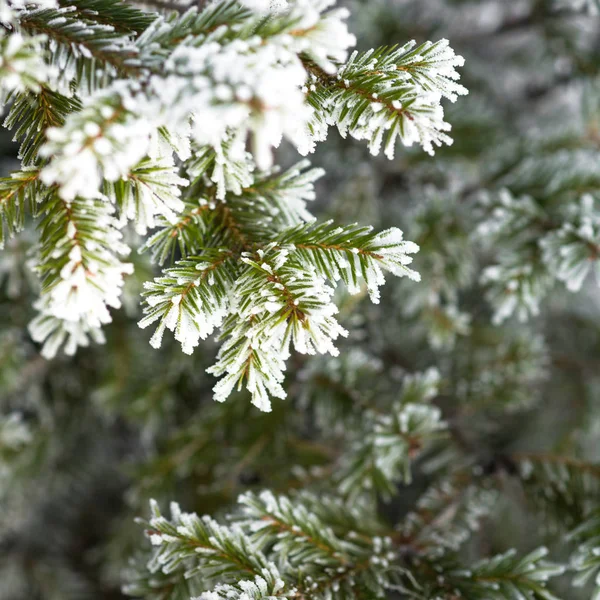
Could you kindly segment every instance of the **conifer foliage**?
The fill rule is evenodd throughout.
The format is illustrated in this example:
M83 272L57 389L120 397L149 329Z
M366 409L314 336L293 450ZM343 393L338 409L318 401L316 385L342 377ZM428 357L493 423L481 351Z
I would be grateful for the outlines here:
M376 155L385 135L386 154L391 158L397 137L407 145L418 142L430 153L434 144L450 143L440 103L442 95L454 101L467 90L455 82L462 61L444 41L413 48L413 44L346 57L355 40L346 28L347 11L325 0L288 3L277 10L258 10L230 0L160 16L144 13L117 1L103 6L86 2L7 5L3 42L2 94L12 103L6 124L16 126L24 164L33 167L6 180L1 212L9 235L22 226L24 197L48 216L40 223L39 268L43 280L38 317L31 323L32 338L44 343L43 355L53 357L63 342L67 353L102 337L101 326L111 320L109 308L119 308L124 277L133 267L120 258L129 252L119 232L131 220L140 235L159 226L144 246L162 261L178 240L179 255L161 276L146 285L144 326L159 323L150 343L157 348L167 328L188 353L217 329L224 342L213 373L223 377L215 388L215 399L224 401L235 386L245 385L259 408L270 410L269 396L284 397L281 383L290 345L299 353L338 353L333 342L346 332L336 319L332 285L342 280L351 293L357 293L363 280L375 302L386 272L418 280L417 273L407 267L418 248L394 228L374 235L368 227L316 225L305 204L314 197L313 182L318 172L295 168L281 175L272 169L272 150L286 137L305 155L323 138L328 125L367 141Z

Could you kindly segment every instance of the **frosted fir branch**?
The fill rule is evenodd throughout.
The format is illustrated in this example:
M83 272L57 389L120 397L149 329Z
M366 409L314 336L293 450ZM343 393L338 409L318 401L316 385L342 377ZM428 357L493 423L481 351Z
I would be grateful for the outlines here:
M194 513L183 513L176 503L171 503L171 520L167 520L161 513L156 502L151 500L152 516L147 525L147 534L156 551L148 566L151 572L162 571L166 573L172 572L185 560L189 561L187 565L186 576L191 577L197 573L201 573L209 577L219 576L222 582L235 581L247 576L262 576L264 570L269 570L270 564L260 549L239 526L226 527L207 516L200 517Z
M237 281L235 290L237 302L234 310L243 320L259 314L263 319L252 328L252 335L270 341L279 339L284 347L291 342L298 352L307 354L326 353L338 355L333 343L340 335L348 335L340 326L333 316L339 311L332 301L333 289L325 284L324 278L302 265L293 261L288 250L277 248L273 245L257 252L254 256L242 254L242 260L250 267Z
M569 220L564 223L561 228L554 232L547 234L540 242L543 252L544 259L552 273L560 280L564 282L568 290L574 292L578 291L591 270L595 270L597 279L600 284L600 213L596 207L596 200L590 195L586 195L581 200L580 205L573 210Z
M111 184L107 182L104 188L105 194L111 199L116 202L119 208L121 227L128 221L135 221L135 229L138 234L145 235L148 229L156 227L156 217L161 216L170 223L176 222L179 213L183 211L185 205L181 199L182 188L188 185L189 181L177 175L177 169L170 158L163 158L156 160L144 159L130 171L126 177Z
M173 331L177 340L181 342L183 352L190 354L198 344L200 339L206 339L223 321L230 309L230 292L234 282L235 271L230 263L233 254L229 249L207 251L201 255L182 261L178 261L174 267L166 270L164 276L144 284L144 294L146 306L144 310L145 316L138 324L142 329L159 320L159 325L151 339L150 344L156 348L160 347L165 329Z
M412 570L413 580L407 580L406 591L410 591L418 598L445 598L451 594L475 600L503 600L511 597L520 597L529 600L559 600L548 588L549 580L564 573L564 568L545 559L549 552L544 546L521 558L517 557L513 550L482 560L468 568L454 559L447 562L431 561L415 564Z
M515 254L504 258L500 264L489 266L482 273L481 282L487 288L486 297L494 310L493 323L499 325L515 314L521 323L532 317L537 316L540 312L540 305L554 284L554 279L536 251L532 257L530 253Z
M44 199L45 193L39 183L39 170L31 168L12 173L9 177L0 179L0 249L4 248L5 239L12 237L23 229L25 221L25 215L28 208L34 215L36 211L36 203Z
M451 350L455 345L460 336L467 336L471 331L471 315L464 311L459 310L458 306L454 304L441 304L436 301L431 301L428 305L424 307L420 315L424 325L427 329L427 337L429 345L435 350Z
M207 371L217 376L226 375L215 387L215 400L222 401L245 380L247 389L251 392L253 403L266 411L270 410L269 393L280 398L286 397L281 385L285 361L289 356L290 343L299 353L310 354L322 353L338 354L333 341L347 334L334 317L338 310L331 300L334 290L325 285L323 278L288 260L289 251L268 247L257 251L255 255L242 254L242 261L248 265L237 280L231 296L235 299L229 326L223 334L228 338L219 353L216 365Z
M376 510L372 503L366 498L358 498L350 503L337 495L328 495L321 492L312 493L303 488L293 495L294 504L302 507L312 515L318 518L320 522L340 540L346 540L350 542L352 548L364 541L368 544L374 535L381 539L389 532L386 526L379 518Z
M242 507L243 523L247 524L255 539L264 543L274 538L278 540L276 546L272 549L276 552L284 551L293 565L311 561L324 565L337 566L348 562L347 552L352 550L352 545L336 537L332 530L325 525L316 515L309 511L301 504L296 505L285 496L275 496L271 491L264 491L259 494L245 493L238 498L238 502Z
M391 76L395 85L407 82L424 91L439 94L454 102L462 95L466 95L469 91L456 81L461 77L455 68L464 66L464 57L456 55L445 38L434 43L429 41L417 46L414 40L402 46L383 47L376 50L372 49L361 54L355 53L348 63L340 71L340 76L368 83L368 77Z
M278 145L283 135L294 141L304 136L303 127L310 113L300 89L306 77L306 73L297 55L307 47L305 37L314 33L320 12L309 3L302 7L302 15L293 11L268 25L256 18L248 18L248 32L254 24L255 33L251 36L241 30L222 27L194 39L187 30L185 38L162 55L158 52L148 72L141 69L135 76L141 87L132 82L118 81L106 91L91 98L83 114L66 123L64 134L52 133L51 142L44 151L56 157L45 175L46 180L62 184L65 199L73 194L72 186L80 196L86 192L75 182L65 181L65 175L61 175L61 154L66 149L69 160L74 158L72 143L79 142L81 128L90 121L101 129L90 134L104 147L120 155L121 176L149 150L150 141L142 139L153 135L160 126L178 132L192 120L191 136L200 145L209 145L218 149L227 137L228 131L237 130L236 139L244 139L252 131L253 153L259 167L268 167L272 161L271 148ZM158 19L138 41L140 48L156 46L151 43L166 36L160 29L172 30L179 29L179 20L186 23L196 16L195 10L173 22ZM78 148L86 157L86 172L90 172L94 166L91 159L95 157L96 167L108 180L115 180L115 175L103 156ZM105 105L121 114L119 128L115 131L112 113L103 119L98 116L109 111ZM118 136L135 138L135 143L128 144ZM129 148L133 156L120 152L124 147ZM223 179L224 174L212 173L217 180ZM265 29L266 40L258 36ZM303 24L301 15L310 21ZM329 51L323 51L324 57L329 55Z
M40 8L57 8L57 0L0 0L0 23L5 24L13 24L16 22L21 11L27 7L34 6Z
M259 543L270 548L276 557L286 556L286 567L284 575L292 579L300 591L309 590L311 597L341 599L353 594L355 589L365 587L375 594L381 594L389 584L390 563L396 558L390 538L374 536L372 531L367 535L360 535L354 530L346 531L345 538L338 538L326 521L321 520L319 514L337 521L336 515L329 510L334 506L314 497L303 495L292 498L276 495L267 490L259 494L245 493L237 499L242 506L241 523ZM347 506L343 504L339 506L341 513L348 514Z
M482 216L475 235L486 245L494 244L508 247L497 264L487 267L482 274L481 281L488 289L487 296L495 311L494 322L499 324L514 314L522 321L539 313L541 303L552 287L556 279L563 281L569 291L578 291L589 273L594 267L599 274L600 221L593 197L585 194L580 203L564 213L550 213L531 197L526 196L515 198L506 189L494 196L486 195L481 198Z
M342 277L357 292L359 279L365 277L374 298L378 286L383 283L382 268L415 279L417 274L405 266L412 261L408 253L416 251L416 245L403 240L399 229L376 234L369 229L356 226L336 228L329 223L322 225L311 224L284 231L275 241L262 245L259 240L269 233L260 225L257 232L252 213L259 197L268 198L299 194L304 198L317 173L294 168L282 175L257 181L250 190L224 204L218 202L190 207L176 222L160 229L147 244L162 257L172 252L177 242L184 253L194 247L220 245L222 249L204 250L200 257L189 256L152 283L146 284L145 317L139 324L143 327L160 320L151 344L159 346L165 328L173 331L186 352L190 352L217 328L222 327L221 339L225 340L211 373L224 378L215 386L215 400L222 401L243 385L252 393L252 402L264 410L270 410L269 395L284 398L283 373L291 345L302 354L328 353L336 356L335 339L347 334L334 317L338 309L332 300L334 289L325 283L327 278L334 283ZM263 219L259 204L258 219ZM272 201L264 206L278 205Z
M42 85L38 93L26 92L11 95L11 105L10 110L3 123L7 129L14 131L14 140L21 142L18 155L24 166L43 163L42 159L39 155L39 150L46 140L46 129L53 127L59 127L63 125L67 115L81 109L80 101L74 96L69 97L53 90L47 85Z
M315 559L315 543L322 545L324 536L333 541L326 523L322 523L309 512L308 508L320 502L315 498L310 501L304 497L287 498L266 493L258 495L245 495L238 499L244 514L234 516L234 525L222 526L210 518L181 512L177 505L171 505L172 517L170 521L163 517L153 502L154 517L149 522L147 533L155 547L155 554L148 566L151 572L169 574L182 567L188 579L199 577L212 582L216 579L219 583L216 587L200 596L205 600L217 600L223 597L242 598L246 592L252 597L264 598L265 589L275 590L275 597L291 598L310 597L320 600L344 600L352 597L356 589L367 590L376 597L381 597L392 584L393 561L397 558L391 547L391 539L387 538L348 534L348 539L335 541L335 551L330 553L327 560ZM315 507L323 515L329 514L326 507ZM278 512L274 505L279 506L283 512ZM322 526L319 533L317 524Z
M320 275L334 282L342 280L351 294L360 292L360 281L364 279L372 301L379 302L379 287L385 283L383 271L388 271L399 277L406 276L415 281L420 281L419 274L408 267L412 260L410 254L418 252L418 246L412 242L403 240L403 233L395 227L379 233L374 233L370 227L361 227L357 225L337 227L331 221L321 224L312 224L302 225L283 234L277 240L283 244L289 244L300 258L317 270Z
M87 333L91 331L96 338L101 339L98 331L102 325L111 321L109 307L117 308L121 306L120 297L125 275L133 272L132 264L121 262L117 255L127 255L130 249L121 241L122 236L117 229L113 206L101 200L77 200L69 204L58 198L45 202L44 209L46 214L39 227L41 232L38 264L36 270L42 278L42 289L40 299L36 306L41 315L30 324L31 335L36 341L44 342L43 355L49 358L54 356L60 344L68 336L67 352L72 354L81 341L87 346Z
M269 567L262 570L260 575L256 575L252 580L245 579L233 584L222 584L218 585L211 591L205 592L197 598L191 600L269 600L277 598L284 600L295 598L297 594L297 590L292 587L286 588L284 581L282 580L279 572L274 564L270 563Z
M519 243L535 239L553 225L549 215L536 200L529 196L514 197L508 189L501 189L497 194L481 194L479 198L478 223L475 236L484 243L499 243L510 242L513 247Z
M481 274L481 283L487 288L486 296L494 310L493 322L498 325L514 315L521 321L538 315L541 303L553 285L554 279L545 261L538 241L556 226L551 217L536 200L528 196L515 197L508 190L504 189L495 194L482 194L479 200L480 206L477 216L479 222L475 231L475 237L483 246L492 248L500 246L505 249L499 258L498 263L486 267Z
M67 200L74 190L80 195L87 193L75 182L69 182L61 172L61 146L70 153L87 121L95 122L101 132L92 134L105 149L113 149L121 158L121 176L148 150L158 128L178 131L187 128L192 117L190 135L199 145L212 146L219 157L211 176L218 185L221 199L227 186L224 179L238 179L247 180L247 173L227 174L228 163L220 149L231 131L236 131L236 147L251 133L254 158L260 168L268 167L272 160L271 151L284 136L306 149L309 119L312 111L300 89L306 80L306 71L298 55L310 55L314 67L324 60L340 60L352 40L344 36L343 11L321 12L331 3L313 0L292 5L289 11L274 16L267 22L247 18L248 24L255 23L254 35L250 36L235 25L199 33L197 38L188 37L169 48L171 30L179 30L182 22L188 24L197 17L194 10L172 22L158 19L137 41L144 57L143 47L155 48L155 40L166 44L164 51L156 52L148 71L142 70L136 75L141 87L118 81L105 92L90 99L84 118L76 118L66 124L66 134L54 135L44 152L55 157L45 175L47 182L58 183L67 190L61 192ZM344 133L351 126L354 137L368 138L374 151L381 144L382 136L387 134L389 150L398 134L408 143L418 138L430 150L432 141L442 142L439 132L447 127L441 120L441 108L429 103L422 94L397 86L388 90L388 83L380 82L382 100L371 106L369 101L376 92L366 92L353 83L354 99L342 98L332 118ZM440 70L436 78L424 67L418 66L418 78L432 82L451 81L451 65L456 62L448 49L439 44L423 49L425 63ZM109 181L116 177L103 156L80 149L86 157L87 173L93 169L93 157L99 172ZM111 135L111 115L105 123L89 112L101 112L103 104L121 112L118 135ZM370 107L372 118L358 121L345 112L352 103L352 112ZM347 88L347 80L344 75L342 89L336 84L332 87L330 100ZM390 106L393 114L383 118L374 107ZM355 57L344 68L344 73L351 73ZM336 31L336 38L327 35L332 26ZM123 148L130 148L134 156L129 158ZM131 145L119 137L136 139ZM396 79L403 72L395 66ZM328 62L322 72L332 71ZM316 35L322 46L311 37ZM330 45L334 38L339 46ZM215 6L208 11L218 12Z
M226 339L219 349L216 364L209 368L207 372L221 378L213 388L215 401L220 402L227 400L234 390L241 391L243 384L251 395L251 401L256 407L265 412L271 412L271 397L283 399L287 396L283 386L286 355L281 355L281 348L263 341L261 345L251 341L252 326L261 319L255 318L248 322L241 322L234 316L230 316L224 324L222 337Z
M66 83L77 76L77 62L95 60L110 70L109 80L114 78L118 74L134 74L142 66L138 56L139 50L132 40L129 31L117 31L108 16L115 8L123 15L123 2L110 2L103 5L102 12L89 9L96 3L88 1L75 2L71 5L58 7L32 7L19 13L18 22L21 29L29 33L44 34L50 42L49 47L53 63L59 68ZM153 20L147 17L137 24L141 26L145 20L146 27ZM128 13L136 10L130 7Z
M53 75L53 71L44 61L44 52L42 48L42 44L45 38L43 36L27 37L15 32L7 33L4 29L0 29L0 105L2 109L11 93L20 93L28 91L39 93L42 87Z
M327 136L327 125L335 125L343 137L349 134L359 140L366 139L373 154L378 154L384 141L386 157L393 158L395 143L398 137L407 147L418 141L428 153L433 154L433 146L453 142L445 132L451 128L444 120L440 100L443 95L453 101L468 90L454 81L460 77L454 68L465 63L461 56L456 56L446 40L435 43L428 42L416 48L410 43L401 48L382 48L361 53L354 52L346 64L340 67L336 77L331 77L308 64L312 77L304 89L316 113L309 127L314 140L321 141Z
M187 172L193 180L201 179L216 186L216 199L223 200L228 192L239 195L254 182L253 172L255 168L251 155L246 151L244 138L238 134L227 134L227 138L215 146L204 146L194 151L192 157L186 161L185 167Z
M498 491L484 480L477 481L469 472L457 471L434 484L419 498L414 509L406 516L401 524L395 541L400 545L410 545L419 547L422 553L433 560L456 551L480 529L481 521L494 510L499 496Z
M439 376L436 371L430 371L407 380L406 394L392 408L389 414L379 414L373 411L366 411L365 418L368 423L366 430L361 431L359 439L354 440L350 452L344 456L337 477L341 490L346 496L353 497L365 492L382 494L385 498L396 494L398 482L411 483L411 464L429 442L442 436L447 426L442 419L440 409L426 402L436 393Z
M512 455L511 459L516 468L524 492L538 513L543 516L548 525L549 530L561 531L575 529L594 513L597 507L597 499L600 492L600 465L573 457L547 453L518 453Z

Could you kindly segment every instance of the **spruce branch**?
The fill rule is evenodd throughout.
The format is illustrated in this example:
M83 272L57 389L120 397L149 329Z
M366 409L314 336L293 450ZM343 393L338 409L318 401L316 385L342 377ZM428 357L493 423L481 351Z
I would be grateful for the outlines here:
M580 587L586 585L593 577L594 585L594 591L592 596L592 600L596 600L600 594L600 513L596 510L589 514L583 522L570 533L569 537L569 541L577 545L571 557L571 569L577 573L573 580L573 586Z
M20 141L19 156L25 166L40 162L39 151L41 147L46 141L46 129L52 127L59 127L63 125L67 115L81 109L81 105L77 97L68 97L52 90L45 85L40 88L39 93L26 92L16 95L13 100L8 114L4 121L3 125L10 130L14 130L14 141Z
M464 597L479 600L504 600L513 597L521 597L527 600L559 600L547 587L548 580L563 573L565 568L545 560L549 550L543 547L521 558L517 557L513 550L481 561L466 570L462 565L451 562L443 567L425 563L419 570L429 575L430 582L418 581L422 586L417 587L417 598L438 598ZM419 581L419 574L415 573L415 578Z
M125 275L132 273L132 264L122 262L117 256L129 253L129 249L122 241L113 216L114 207L102 200L76 200L69 204L54 194L44 204L45 215L39 224L40 234L39 262L36 269L42 280L42 292L37 306L39 314L30 325L31 336L37 341L44 343L43 354L47 357L53 357L62 343L67 340L65 351L72 355L79 345L88 345L90 334L97 342L103 339L100 330L102 325L111 321L108 307L119 308L121 304L120 297Z
M140 65L138 57L139 51L129 36L129 32L123 33L116 31L113 24L108 24L106 14L112 12L115 19L126 27L129 18L124 22L118 17L128 13L122 12L126 6L130 12L135 10L124 3L116 0L103 7L102 13L91 8L95 3L82 2L79 7L77 2L58 8L36 8L19 13L19 26L28 33L43 34L67 50L74 53L75 58L83 57L87 59L92 58L122 73L136 73ZM139 22L138 27L143 24Z
M5 239L10 238L23 229L27 210L34 214L36 213L37 204L43 196L38 180L39 171L35 169L24 170L12 173L10 177L0 179L0 248L4 248Z
M228 249L214 249L178 262L175 266L166 270L164 276L145 284L145 295L147 305L145 317L138 323L143 329L159 319L159 325L151 340L151 345L156 348L160 346L165 328L175 332L175 339L181 342L183 351L190 354L198 344L200 339L204 339L213 332L215 328L221 325L229 307L230 289L234 282L230 262L234 254Z

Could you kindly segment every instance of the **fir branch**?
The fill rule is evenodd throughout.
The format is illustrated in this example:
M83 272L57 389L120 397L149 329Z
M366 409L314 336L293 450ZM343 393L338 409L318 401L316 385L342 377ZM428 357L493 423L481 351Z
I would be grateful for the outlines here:
M399 530L393 539L401 547L405 546L412 550L435 559L449 552L456 551L479 529L481 520L492 512L498 499L498 491L484 481L477 481L467 473L460 471L443 478L427 490L418 501L414 510L410 512L399 526Z
M398 277L405 276L419 282L419 274L407 267L412 261L410 254L418 251L418 246L412 242L403 241L401 231L394 228L378 233L373 233L372 228L353 225L339 228L330 221L322 224L312 224L301 225L284 233L278 237L278 242L291 245L300 259L312 265L320 275L335 283L341 279L347 287L350 293L358 293L360 278L364 279L373 302L379 302L379 287L385 282L382 269L388 270Z
M165 275L152 282L146 282L144 295L146 299L145 316L139 323L140 327L144 328L158 320L159 324L151 340L151 345L156 348L160 347L165 328L175 332L175 339L181 342L183 351L190 354L201 339L206 339L222 322L228 311L230 290L235 278L229 263L234 255L230 249L205 250L200 255L177 262L175 266L165 270Z
M175 220L170 221L162 217L157 220L158 230L150 236L139 250L140 253L150 251L152 260L161 266L168 260L173 263L177 248L184 259L194 254L198 254L203 246L221 245L212 242L204 243L205 235L208 230L212 231L211 222L217 219L216 211L211 210L208 203L198 205L190 203L185 203L184 208Z
M182 513L176 504L171 505L172 518L170 522L162 516L156 502L151 502L153 517L148 522L147 533L153 545L157 546L157 550L148 566L151 571L163 570L166 574L178 568L182 562L187 561L189 565L186 571L186 576L191 577L200 571L207 577L219 577L226 582L246 576L261 575L263 570L268 568L269 564L261 551L239 527L228 528L220 525L209 517L200 518L192 513Z
M12 173L10 177L0 179L0 248L4 249L5 238L10 238L23 229L25 220L25 213L29 210L32 214L36 214L37 203L42 201L43 193L38 180L40 170L32 169Z
M78 345L88 345L90 335L98 341L103 339L100 332L101 325L112 321L107 307L119 308L124 275L132 272L132 265L120 261L118 254L127 254L130 250L121 240L121 235L116 228L111 205L101 200L76 200L69 204L53 194L44 204L45 216L39 224L40 235L39 261L36 270L42 278L42 291L38 307L40 315L30 324L31 335L37 342L44 342L43 354L47 357L53 357L62 343L67 339L66 352L73 355Z
M19 156L26 166L40 162L39 151L46 140L46 129L50 127L59 127L63 125L67 115L81 109L81 104L76 97L68 97L54 91L45 85L40 88L39 93L26 92L16 95L3 125L7 128L14 131L14 140L21 142Z
M70 2L68 7L55 9L47 8L36 8L23 12L19 16L19 25L24 31L36 34L43 34L60 45L76 53L76 57L92 58L114 68L120 73L137 75L141 65L138 57L139 51L128 35L116 31L112 24L106 24L99 13L85 5L81 11ZM116 8L122 11L125 4L115 1L105 7L110 11Z
M597 504L600 497L600 466L570 457L539 453L521 453L513 456L527 496L540 513L545 516L546 526L551 529L562 528L566 525L570 527L583 522Z
M570 542L577 544L571 558L571 568L578 573L573 580L573 585L577 587L581 587L585 585L593 578L594 584L594 589L592 600L596 600L600 595L600 511L594 510L587 516L581 524L570 533L569 538Z
M71 7L75 7L81 16L102 24L112 26L116 31L128 34L140 34L157 18L154 14L141 10L122 0L59 0L59 5L64 8Z
M332 531L325 526L318 518L301 504L294 506L287 497L276 497L269 490L257 495L248 493L241 496L238 501L243 507L244 518L254 533L254 538L261 544L276 537L278 541L274 548L276 552L284 549L292 564L303 563L311 561L328 566L347 565L346 544L336 538Z
M406 387L399 401L392 406L389 414L379 414L374 411L365 410L361 429L349 449L342 457L336 478L343 494L354 497L364 492L380 494L384 497L388 498L395 494L398 482L411 483L411 464L430 441L444 435L446 424L441 418L441 412L438 408L427 403L437 392L438 374L433 372L406 377Z
M528 600L558 600L558 598L548 590L547 583L550 578L560 575L564 572L564 568L543 559L548 553L547 548L540 548L519 559L515 552L511 551L482 561L467 569L458 564L435 568L429 564L431 571L430 577L437 581L425 584L422 593L424 598L431 597L452 598L452 596L464 597L475 600L504 600L511 597L521 597ZM417 580L419 575L415 573Z

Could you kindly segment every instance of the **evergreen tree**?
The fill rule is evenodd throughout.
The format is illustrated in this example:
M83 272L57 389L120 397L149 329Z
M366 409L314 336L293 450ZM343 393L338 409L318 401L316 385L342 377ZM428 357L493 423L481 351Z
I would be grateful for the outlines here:
M129 2L118 0L0 0L0 94L8 132L0 200L0 599L131 597L168 600L354 599L503 600L600 599L600 405L598 399L600 236L600 5L594 0L425 0L238 0Z

